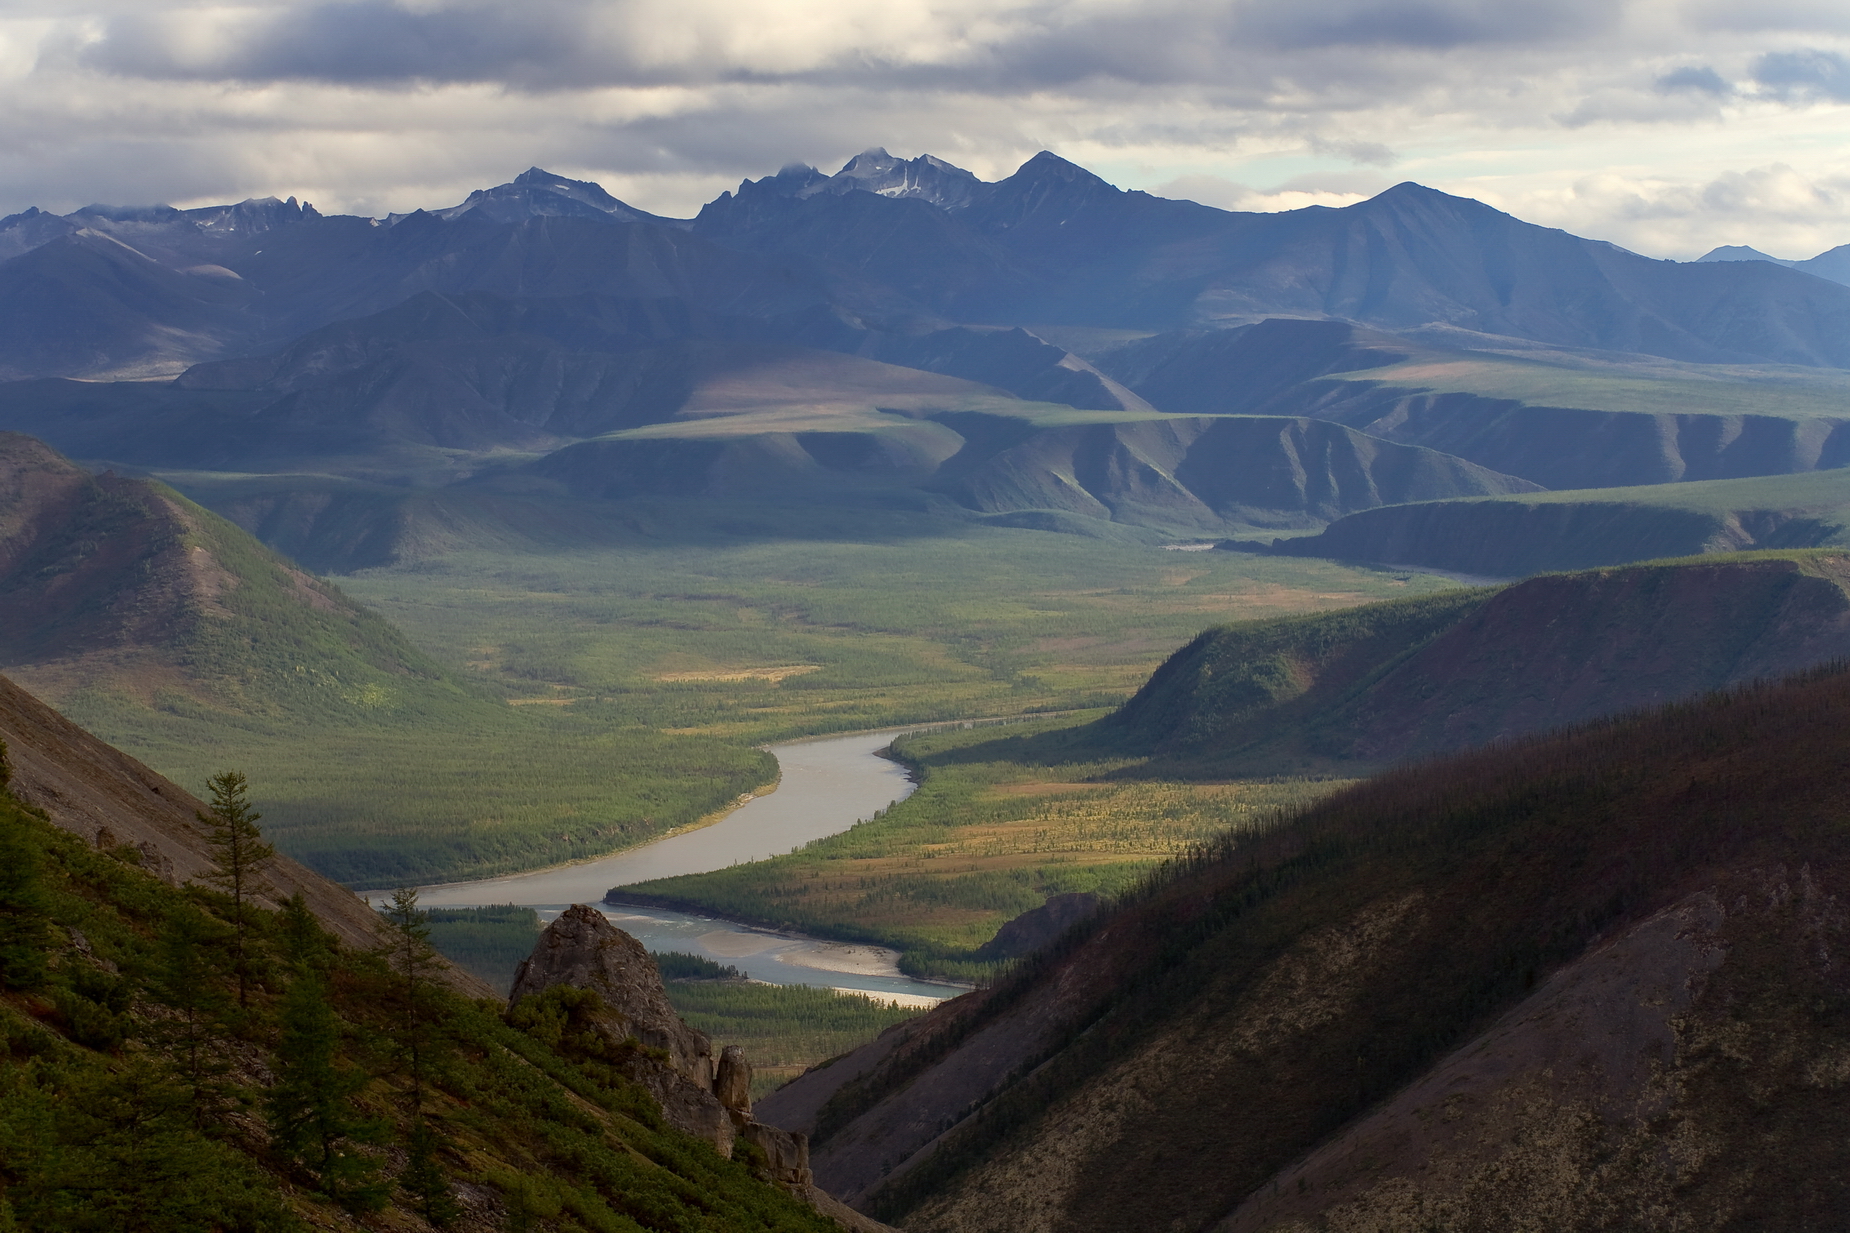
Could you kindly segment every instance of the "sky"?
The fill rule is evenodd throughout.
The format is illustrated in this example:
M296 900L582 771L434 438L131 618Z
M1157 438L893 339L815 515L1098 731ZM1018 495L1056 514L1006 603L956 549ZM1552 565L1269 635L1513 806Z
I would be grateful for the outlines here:
M688 0L276 0L193 4L160 0L0 0L0 213L35 205L62 212L86 203L198 205L270 194L308 199L324 211L374 214L448 205L534 165L592 180L644 210L686 217L718 193L795 161L833 170L862 148L935 154L994 180L1046 148L1120 185L1228 208L1267 210L1352 203L1405 179L1479 199L1522 217L1662 257L1689 259L1719 244L1745 244L1792 259L1850 242L1850 0Z

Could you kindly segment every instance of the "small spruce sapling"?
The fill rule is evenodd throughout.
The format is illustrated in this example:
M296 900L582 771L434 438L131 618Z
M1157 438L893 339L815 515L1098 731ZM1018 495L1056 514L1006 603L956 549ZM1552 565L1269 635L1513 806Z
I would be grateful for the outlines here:
M0 824L0 987L33 988L43 982L47 972L49 901L44 885L43 855L36 838L24 824L9 822Z
M456 1222L463 1214L437 1156L439 1139L426 1120L420 1116L412 1125L408 1145L408 1163L398 1180L427 1222L435 1228L444 1228Z
M361 1148L382 1138L384 1127L362 1115L353 1101L368 1079L364 1072L339 1064L340 1026L321 974L305 967L298 971L283 999L280 1011L281 1038L274 1083L265 1102L274 1147L286 1157L306 1167L324 1193L355 1213L378 1210L385 1204L388 1187L380 1178L377 1158Z
M430 1061L438 1043L437 975L443 963L429 943L429 914L418 907L416 889L406 887L395 890L391 905L383 911L388 926L385 956L393 974L396 1002L390 1031L411 1081L412 1108L408 1166L399 1180L430 1224L441 1228L461 1215L436 1154L441 1140L425 1116L425 1095Z
M261 818L248 799L248 782L240 772L226 771L207 780L211 795L210 812L196 815L207 828L214 866L205 874L206 880L231 898L231 910L233 970L237 980L239 1007L248 1007L248 991L255 974L251 942L258 898L270 889L262 871L276 855L273 847L263 841L256 823Z
M189 904L174 909L161 930L158 966L155 971L154 990L160 1001L178 1013L164 1024L164 1035L174 1054L176 1071L189 1092L195 1125L202 1129L213 1124L228 1101L223 1077L230 1069L221 1056L222 1022L230 1003L219 985L211 953L221 944L224 926Z
M382 911L388 925L384 956L393 974L394 1002L391 1034L411 1080L413 1114L421 1116L428 1063L436 1038L436 977L443 964L429 941L428 913L418 907L416 889L403 887L394 892L391 905Z

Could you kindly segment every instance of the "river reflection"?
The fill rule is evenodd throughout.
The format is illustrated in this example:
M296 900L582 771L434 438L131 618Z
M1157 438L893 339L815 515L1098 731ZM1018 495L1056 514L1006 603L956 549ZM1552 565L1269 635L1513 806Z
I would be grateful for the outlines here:
M941 999L964 991L958 987L913 980L897 972L895 952L877 947L827 942L686 913L602 904L606 891L653 878L708 871L780 854L846 829L911 793L914 786L899 765L875 754L906 728L771 746L782 772L776 791L751 800L715 824L597 860L520 875L419 888L422 907L508 905L533 906L547 922L572 903L591 903L653 951L682 950L735 966L752 978L780 984L804 984L856 990L908 1000Z

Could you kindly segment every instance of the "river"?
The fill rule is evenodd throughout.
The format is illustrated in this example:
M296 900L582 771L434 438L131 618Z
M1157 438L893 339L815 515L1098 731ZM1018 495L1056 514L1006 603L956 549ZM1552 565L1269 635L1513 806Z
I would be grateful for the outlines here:
M596 860L511 876L419 888L419 902L427 908L511 904L534 907L545 922L573 903L593 904L652 951L686 951L735 966L751 978L779 984L804 984L864 992L913 1005L927 1005L964 991L959 987L915 980L898 972L895 952L880 947L829 942L694 914L602 904L610 888L656 878L708 871L784 853L847 828L910 794L914 787L901 766L876 754L898 734L918 729L897 729L769 746L782 771L776 790L749 800L716 823Z

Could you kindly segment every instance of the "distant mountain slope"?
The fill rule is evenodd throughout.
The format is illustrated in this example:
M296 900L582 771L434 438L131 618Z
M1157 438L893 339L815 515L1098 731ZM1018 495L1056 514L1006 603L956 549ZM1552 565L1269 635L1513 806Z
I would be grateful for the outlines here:
M1307 527L1350 510L1419 499L1427 491L1526 491L1534 486L1434 451L1395 445L1321 421L1272 417L1163 417L1108 424L1050 426L992 453L966 419L938 417L967 431L970 445L946 463L928 486L985 513L1027 509L1057 510L1135 524L1209 528L1226 525Z
M1320 421L1253 417L1174 417L1143 413L1082 412L967 394L959 398L913 396L911 409L827 407L799 404L634 430L566 447L525 468L579 495L609 500L639 495L700 494L715 498L749 493L765 498L841 499L852 493L895 499L910 489L947 496L964 509L989 515L1036 511L1192 532L1232 528L1308 528L1353 509L1418 498L1424 493L1519 492L1534 486L1435 452L1384 442Z
M1774 257L1748 246L1721 246L1697 258L1697 262L1763 261L1812 274L1836 282L1850 284L1850 244L1835 247L1809 259L1792 260Z
M1334 322L1274 319L1231 330L1160 335L1106 352L1097 359L1099 367L1166 412L1314 415L1384 438L1438 449L1551 488L1606 487L1828 469L1850 463L1850 379L1832 371L1702 366L1633 360L1607 353L1464 349Z
M1846 1110L1833 1060L1850 1048L1850 990L1834 957L1844 944L1850 856L1836 783L1850 746L1850 677L1833 671L1395 771L1172 869L1118 909L1078 928L998 987L961 998L785 1088L759 1106L767 1118L808 1111L820 1184L916 1233L1098 1233L1134 1228L1360 1229L1540 1227L1555 1229L1828 1227L1846 1206Z
M1392 510L1363 511L1334 522L1318 535L1271 543L1270 552L1445 569L1505 578L1546 570L1581 569L1657 558L1759 549L1806 548L1850 543L1850 470L1840 468L1796 475L1531 494L1486 501L1417 503Z
M1368 606L1341 613L1239 625L1205 633L1168 660L1133 698L1084 738L1117 751L1218 770L1343 762L1378 765L1485 744L1796 671L1850 656L1850 558L1837 553L1803 553L1684 561L1530 579L1501 590Z
M433 212L448 220L471 214L499 223L513 223L536 217L584 217L685 227L683 221L668 219L632 207L610 195L597 183L573 180L533 167L508 183L472 192L462 204Z
M158 484L109 474L93 477L30 437L4 433L0 438L0 666L38 695L58 702L89 688L127 694L149 705L203 705L235 712L322 717L378 713L463 694L432 661L412 648L388 623L254 541L242 530Z
M1152 328L1236 324L1273 316L1343 319L1395 330L1440 323L1565 346L1592 347L1701 361L1850 365L1850 290L1766 263L1666 263L1518 220L1480 203L1407 183L1343 210L1313 208L1276 214L1241 214L1119 190L1082 168L1043 152L1005 180L970 190L969 198L939 209L920 197L831 192L803 195L812 185L792 176L749 182L709 204L694 222L695 233L750 251L799 255L867 273L958 319Z

